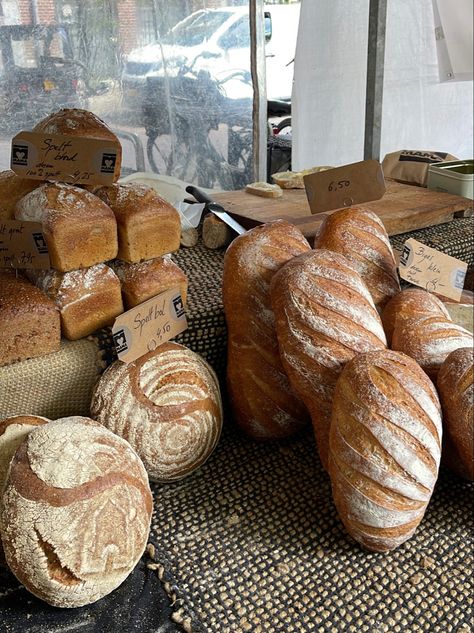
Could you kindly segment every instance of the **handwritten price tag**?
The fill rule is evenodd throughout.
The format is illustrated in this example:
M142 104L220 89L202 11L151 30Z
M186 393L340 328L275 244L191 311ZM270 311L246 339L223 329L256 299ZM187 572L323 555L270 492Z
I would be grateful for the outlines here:
M380 163L375 160L368 160L310 174L303 177L311 214L319 213L344 207L349 207L360 203L378 199L382 197L386 190L384 178Z
M43 180L57 180L74 184L111 184L120 176L120 157L121 148L119 142L107 141L90 138L29 132L21 132L12 139L11 156L11 169L21 177Z
M421 287L431 292L459 301L462 294L467 268L467 264L455 258L438 251L411 238L405 242L400 258L399 273L401 278L413 284Z
M112 330L113 338L118 357L121 361L129 363L176 336L187 328L187 322L184 307L179 288L175 288L160 294L123 313L115 320Z
M0 268L48 269L50 265L48 249L43 236L41 223L28 222L13 220L4 220L0 222Z

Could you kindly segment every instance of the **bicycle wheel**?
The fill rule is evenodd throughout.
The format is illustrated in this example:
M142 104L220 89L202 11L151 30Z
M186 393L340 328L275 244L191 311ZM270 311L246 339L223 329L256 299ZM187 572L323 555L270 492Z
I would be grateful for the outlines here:
M181 143L176 143L172 136L168 135L152 136L148 137L147 142L147 156L152 171L158 174L172 175L182 180L186 180L187 162L187 148Z
M292 130L292 122L291 117L287 117L283 119L276 125L277 134L281 134L289 136L291 136Z

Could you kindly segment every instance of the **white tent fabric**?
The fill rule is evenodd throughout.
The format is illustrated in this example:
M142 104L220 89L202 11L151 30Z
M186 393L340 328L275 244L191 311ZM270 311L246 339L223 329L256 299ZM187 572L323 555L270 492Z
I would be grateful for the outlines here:
M292 106L293 142L293 170L319 165L339 165L363 160L369 0L334 0L327 2L303 0L295 62L295 73ZM473 81L455 82L439 82L432 0L388 0L382 121L381 158L388 152L404 149L445 151L461 158L473 158Z

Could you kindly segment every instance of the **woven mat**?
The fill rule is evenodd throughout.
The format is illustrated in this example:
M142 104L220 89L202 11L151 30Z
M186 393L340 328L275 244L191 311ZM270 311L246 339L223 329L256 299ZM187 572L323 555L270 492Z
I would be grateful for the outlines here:
M413 538L392 553L378 554L364 552L345 532L331 499L329 479L320 466L311 432L290 444L256 444L228 428L211 460L190 478L172 485L154 485L155 509L151 539L155 544L165 586L174 602L174 618L187 632L204 633L383 632L469 633L472 620L472 577L473 553L472 486L446 472L442 473L425 517Z

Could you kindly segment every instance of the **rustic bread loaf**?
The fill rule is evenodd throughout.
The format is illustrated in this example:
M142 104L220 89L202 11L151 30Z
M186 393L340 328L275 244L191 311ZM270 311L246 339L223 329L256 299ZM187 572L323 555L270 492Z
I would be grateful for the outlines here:
M121 146L117 137L107 125L104 121L91 112L83 109L61 109L61 110L51 114L35 125L32 131L50 134L58 134L76 137L83 137L104 140L104 151L107 151L107 141L117 142L117 157L114 172L114 178L115 182L119 178L120 174L122 154Z
M315 241L315 247L329 250L343 254L363 279L373 299L377 309L381 310L390 298L400 292L400 287L395 259L387 233L383 224L379 217L371 211L360 208L347 208L341 209L326 217L318 234Z
M222 406L218 382L214 372L204 359L184 346L168 342L127 365L117 360L106 370L96 385L91 404L92 417L130 442L142 459L150 479L158 481L172 481L186 476L202 465L212 453L218 442L222 426Z
M188 279L184 272L169 256L165 256L133 264L119 260L109 263L120 280L123 298L126 309L130 309L135 306L161 293L179 287L184 306L186 304Z
M86 190L63 183L46 183L20 199L16 206L15 219L42 223L44 236L49 251L51 267L62 272L88 267L114 258L117 254L117 226L113 212L105 203Z
M112 325L114 320L123 310L120 281L112 269L105 264L101 263L88 268L62 273L53 269L45 270L33 270L27 271L27 275L30 280L55 302L60 312L62 335L69 340L76 340L84 337L101 328Z
M88 418L70 417L50 422L33 430L18 448L12 461L4 492L0 524L5 555L11 570L30 592L55 607L76 607L95 602L120 585L134 568L146 546L152 510L152 498L145 469L139 458L127 442Z
M286 261L310 249L309 245L299 230L288 222L278 221L254 228L233 241L225 254L223 280L223 301L228 331L227 376L228 391L235 420L246 433L257 439L283 438L292 435L306 425L308 416L305 408L291 388L280 359L269 290L272 276Z
M322 465L327 469L329 430L332 398L336 381L345 363L359 353L385 348L386 342L381 322L370 294L359 275L341 254L319 248L288 261L273 277L271 287L271 297L281 358L287 374L294 389L299 395L310 412Z
M449 313L441 300L434 295L420 288L407 288L394 296L386 305L381 316L389 347L391 343L394 329L396 325L403 325L404 322L414 320L416 321L425 316L440 316L445 318L449 318Z
M0 171L0 220L5 220L14 219L15 206L19 199L41 185L41 181L22 178L10 170Z
M60 318L58 310L53 301L26 279L16 276L14 272L0 270L0 366L14 362L48 354L58 351L60 347Z
M459 475L472 481L474 480L474 351L472 347L461 348L450 353L442 365L438 374L437 383L443 414L443 426L444 430L442 459L444 464Z
M116 218L118 229L118 241L119 245L117 257L122 260L132 263L159 257L179 249L180 243L181 227L179 214L175 208L165 200L159 196L155 190L143 184L136 183L100 187L94 190L94 194L104 201L112 210Z
M334 500L340 517L350 535L367 549L375 551L391 550L410 538L421 521L435 485L440 460L442 427L439 401L434 386L415 361L404 355L387 349L356 356L345 367L335 387L330 433L329 472L331 479Z

